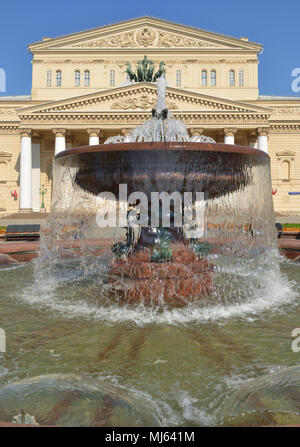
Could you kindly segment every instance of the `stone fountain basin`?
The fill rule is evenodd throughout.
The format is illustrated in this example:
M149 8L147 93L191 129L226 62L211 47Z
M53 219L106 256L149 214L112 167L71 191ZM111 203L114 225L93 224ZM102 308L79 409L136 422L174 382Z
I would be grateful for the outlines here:
M153 143L129 143L107 144L80 147L61 152L55 157L56 163L62 166L74 167L78 169L75 180L78 185L85 190L96 195L104 191L110 191L117 195L119 191L119 184L128 184L128 194L134 191L142 191L149 195L151 191L165 191L170 193L177 190L181 193L188 191L204 191L206 199L214 198L233 191L251 181L251 175L248 168L254 165L268 165L271 161L266 153L249 147L234 145L187 142L155 142Z

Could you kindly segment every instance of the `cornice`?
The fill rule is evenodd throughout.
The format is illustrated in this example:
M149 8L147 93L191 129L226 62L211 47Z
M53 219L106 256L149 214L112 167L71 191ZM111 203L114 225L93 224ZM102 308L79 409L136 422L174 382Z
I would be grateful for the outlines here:
M74 113L64 113L59 115L55 114L33 115L27 115L22 122L23 126L30 126L43 128L45 126L65 127L69 125L82 125L90 127L105 124L112 124L120 126L133 125L141 124L150 118L149 112L139 111L141 112L133 111L119 112L106 112L84 113L80 112ZM230 113L226 112L222 113L217 112L213 113L193 112L182 111L178 112L174 111L172 115L175 119L179 119L190 125L208 124L213 125L241 125L246 128L250 126L257 127L268 126L268 117L264 115L235 113Z
M18 110L19 117L29 114L36 113L47 113L65 111L75 108L90 106L97 103L104 103L108 101L116 101L123 98L128 98L139 93L147 93L151 95L157 95L157 88L155 84L145 83L139 83L126 86L120 87L80 96L46 103L36 106L26 107ZM166 93L167 99L171 101L181 101L189 105L189 103L213 108L217 110L225 110L237 112L246 112L263 114L269 116L271 113L271 109L264 107L226 99L210 96L176 88L168 87Z
M275 134L280 133L284 134L295 133L299 133L300 135L300 121L296 122L290 123L287 122L275 123L270 123L270 133L274 133Z
M15 124L11 125L2 125L0 122L0 133L1 135L6 134L18 134L19 132L19 126Z

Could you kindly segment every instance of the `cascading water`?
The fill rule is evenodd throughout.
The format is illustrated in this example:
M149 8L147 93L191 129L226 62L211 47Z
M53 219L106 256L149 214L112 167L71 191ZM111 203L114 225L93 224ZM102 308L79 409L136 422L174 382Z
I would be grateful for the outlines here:
M187 142L192 142L215 143L215 142L212 138L202 135L197 135L190 137L183 122L172 118L170 112L166 106L166 92L167 82L164 76L161 76L157 82L157 102L156 107L152 112L152 118L141 125L135 128L128 134L124 136L119 135L108 138L104 144L119 143L150 142L157 142L161 141L172 142L178 141Z
M54 160L54 182L52 208L42 246L41 259L50 257L51 261L43 263L42 270L50 269L63 258L81 253L76 262L89 269L103 261L99 272L97 298L103 305L111 307L113 301L124 305L173 306L220 304L230 303L237 305L251 299L251 289L265 288L265 279L256 277L255 270L261 271L267 251L276 252L275 226L271 190L269 157L264 153L250 148L215 144L212 139L207 143L199 143L203 136L190 139L184 123L172 118L165 104L166 80L162 76L158 81L158 100L151 119L135 129L128 135L109 138L104 145L78 148L60 153ZM202 232L196 239L187 235L187 227L177 228L172 222L167 229L160 223L158 227L151 226L152 216L148 217L146 225L136 225L136 231L127 223L127 230L120 228L97 228L97 213L104 208L109 212L120 213L125 205L125 213L129 216L128 202L118 197L120 185L126 185L127 194L142 192L148 201L147 211L152 212L152 192L176 193L183 197L186 192L191 192L193 199L199 191L205 195L201 203L203 215ZM191 203L183 212L195 214L195 204ZM78 251L67 250L70 241L76 242ZM113 199L101 196L104 191L114 195ZM142 210L133 204L133 211L137 213ZM251 267L251 275L246 271ZM104 244L107 248L98 248Z
M211 141L191 141L183 124L175 121L165 109L164 96L165 80L160 80L158 104L151 119L125 137L114 137L114 143L68 150L56 156L54 163L54 180L51 212L41 238L40 254L33 264L6 270L0 280L0 291L6 289L7 295L0 300L0 322L9 335L9 356L0 353L0 391L0 421L22 420L26 415L43 425L143 425L182 426L236 424L278 425L300 423L296 397L299 393L298 369L289 368L297 361L291 346L290 330L299 326L297 299L300 295L299 266L284 262L278 253L275 237L269 159L266 154L246 147L215 144ZM96 219L99 209L113 210L115 202L98 194L106 190L118 196L119 184L127 184L128 192L141 191L150 199L152 192L203 192L204 227L200 238L188 238L185 228L145 227L99 228ZM143 289L147 300L131 300L130 290L136 292L141 273L147 282ZM184 306L179 308L167 300L176 293ZM200 292L202 275L206 275L207 289ZM116 215L125 204L119 197ZM186 286L183 290L175 290L178 284ZM151 256L145 260L146 248ZM126 287L127 295L119 298ZM133 288L129 283L135 277Z

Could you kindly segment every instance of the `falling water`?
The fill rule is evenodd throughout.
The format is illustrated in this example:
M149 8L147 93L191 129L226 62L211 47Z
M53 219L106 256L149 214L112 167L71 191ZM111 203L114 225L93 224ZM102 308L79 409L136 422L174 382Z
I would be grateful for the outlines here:
M58 425L106 425L155 424L164 426L227 425L238 423L264 425L299 424L299 398L298 369L291 368L297 360L291 349L290 330L298 325L300 287L299 266L283 263L276 247L269 158L262 153L230 146L198 144L188 136L184 124L173 119L165 106L165 78L158 80L158 100L152 118L125 137L115 137L99 147L80 148L60 154L54 161L54 180L51 212L41 236L40 254L34 263L5 271L0 280L0 290L6 290L6 295L0 299L0 315L9 335L9 356L0 353L0 401L0 420L10 421L24 410L41 424ZM128 191L205 191L205 239L213 246L205 259L214 266L213 276L214 286L212 293L188 303L184 308L171 308L161 298L159 306L145 306L143 302L130 304L110 299L109 267L116 257L111 250L112 241L124 241L126 229L120 228L100 229L95 222L99 208L113 204L98 195L103 191L117 192L119 183L128 184Z
M212 138L202 135L197 135L190 137L183 122L175 119L171 117L171 112L166 107L166 90L167 82L164 76L161 76L157 82L157 102L156 107L152 112L152 118L141 125L135 128L128 134L124 136L119 135L108 138L105 142L105 144L117 143L150 142L157 142L161 141L172 142L178 141L187 142L192 142L215 143L215 142Z

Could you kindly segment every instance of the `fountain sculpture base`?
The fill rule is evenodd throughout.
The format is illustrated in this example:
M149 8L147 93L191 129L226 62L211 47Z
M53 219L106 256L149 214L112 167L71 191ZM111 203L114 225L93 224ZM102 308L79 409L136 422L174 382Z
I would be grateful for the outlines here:
M213 292L213 264L204 259L197 259L197 255L188 247L183 244L174 244L172 247L172 261L168 262L151 262L152 253L152 249L144 249L130 254L127 259L116 258L111 264L109 270L111 297L125 303L130 304L142 303L147 306L159 305L163 304L175 307L182 307L194 301L202 299Z

